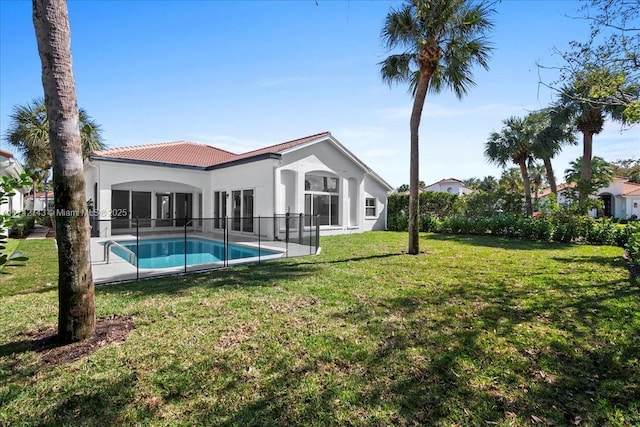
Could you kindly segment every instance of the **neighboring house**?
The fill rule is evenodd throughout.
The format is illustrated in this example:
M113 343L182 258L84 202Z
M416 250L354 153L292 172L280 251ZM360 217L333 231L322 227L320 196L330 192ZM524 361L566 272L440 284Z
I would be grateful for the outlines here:
M602 215L607 217L620 218L628 218L635 215L636 218L640 218L640 184L630 182L625 178L615 178L608 186L599 190L598 195L603 202L604 206L602 210Z
M34 210L37 211L46 211L54 209L54 196L52 191L50 191L46 194L43 192L39 192L35 193L35 198L33 194L25 195L24 206L25 206L25 210L30 211ZM48 202L48 208L46 207Z
M424 191L445 192L451 194L460 195L473 193L475 191L468 187L461 181L453 178L443 179L439 181L425 187Z
M603 202L603 206L602 210L597 212L594 210L589 213L595 217L600 216L626 219L631 217L640 218L640 184L630 182L625 178L617 177L608 186L599 190L596 197L600 198ZM569 184L560 184L558 187L558 204L564 205L567 204L566 190L571 187L576 186ZM540 191L538 197L542 198L550 195L551 191L547 188Z
M14 157L12 153L0 150L0 177L6 176L13 178L18 178L25 171L18 160ZM0 214L5 214L9 212L18 212L23 211L24 189L17 189L13 197L9 197L8 202L0 204Z
M236 154L207 145L183 141L103 150L92 153L85 165L85 179L88 203L105 219L123 214L124 218L151 218L161 220L145 223L146 230L167 225L181 226L186 218L214 218L203 226L213 230L222 226L224 217L231 219L232 231L256 233L251 222L240 221L241 217L264 217L300 213L318 215L321 234L336 234L386 229L387 196L392 187L355 156L327 131L242 154ZM127 226L118 228L108 222L100 222L99 229L93 235L109 236L113 233L132 231ZM270 233L263 228L260 233Z

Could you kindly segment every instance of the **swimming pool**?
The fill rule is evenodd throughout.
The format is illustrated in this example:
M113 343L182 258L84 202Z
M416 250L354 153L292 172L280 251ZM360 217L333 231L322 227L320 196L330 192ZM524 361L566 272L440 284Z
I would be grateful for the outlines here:
M185 237L176 237L139 240L139 253L138 253L135 240L127 241L118 241L117 243L134 253L138 259L138 266L145 269L178 267L185 265ZM225 248L223 242L195 237L187 237L186 245L187 251L187 266L225 261ZM227 260L234 260L279 254L279 252L242 246L234 244L227 244ZM135 260L130 261L127 252L114 244L110 249L113 253L135 265Z

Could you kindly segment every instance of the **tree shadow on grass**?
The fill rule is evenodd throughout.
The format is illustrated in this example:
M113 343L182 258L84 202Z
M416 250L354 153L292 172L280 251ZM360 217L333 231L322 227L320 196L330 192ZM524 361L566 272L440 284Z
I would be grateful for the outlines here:
M41 426L58 425L80 425L89 426L122 425L124 415L130 408L131 403L135 398L139 380L134 372L126 375L119 375L114 378L107 378L79 385L69 390L63 390L51 394L53 398L52 407L48 407L39 413L24 417L20 421L25 425ZM146 407L140 410L138 416L144 418L153 416L157 409L152 407Z
M320 269L313 263L304 264L281 262L267 262L263 263L251 264L206 272L158 278L152 278L131 282L97 287L96 292L104 295L126 293L140 296L159 295L170 295L179 294L192 288L207 288L212 289L230 287L240 287L245 288L274 286L283 281L307 277L317 273Z
M221 425L278 425L297 422L336 425L346 420L352 423L362 415L361 424L430 425L457 423L461 425L482 425L486 423L560 425L604 425L616 415L624 426L640 421L640 370L637 364L639 326L635 319L637 290L627 286L626 279L617 279L601 283L585 283L582 275L564 280L550 274L536 290L506 283L485 287L461 286L432 291L442 293L382 298L371 297L355 302L333 314L334 318L361 331L359 339L378 344L373 350L364 351L355 343L335 335L325 336L328 356L302 354L307 358L306 369L295 369L285 363L273 367L267 374L273 380L263 387L259 396L247 402ZM618 267L618 262L599 257L588 257L580 261L588 269L599 266ZM302 395L299 390L312 381L320 381L319 391L313 396ZM624 333L614 342L606 336L610 327L624 327ZM334 375L321 376L327 365L341 367ZM213 422L216 415L204 410L199 421ZM619 301L630 301L628 310L618 307ZM456 304L470 302L458 311ZM492 343L504 343L497 348ZM448 303L450 310L441 307ZM353 397L346 401L344 395Z

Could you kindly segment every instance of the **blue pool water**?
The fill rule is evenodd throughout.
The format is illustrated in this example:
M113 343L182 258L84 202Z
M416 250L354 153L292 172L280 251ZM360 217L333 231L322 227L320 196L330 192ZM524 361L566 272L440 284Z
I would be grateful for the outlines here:
M164 268L184 266L185 260L185 242L183 237L176 238L164 238L143 240L139 240L139 252L137 254L136 241L118 241L118 243L130 250L138 256L139 268ZM192 237L188 237L186 242L187 250L187 266L224 261L225 255L224 242ZM228 244L227 259L232 260L277 254L277 252L261 249L261 250L232 244ZM119 247L114 245L110 251L127 261L127 253Z

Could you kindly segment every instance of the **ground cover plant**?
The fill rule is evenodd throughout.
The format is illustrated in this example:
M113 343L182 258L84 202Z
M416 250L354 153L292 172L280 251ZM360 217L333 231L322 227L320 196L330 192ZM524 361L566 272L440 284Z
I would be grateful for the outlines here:
M497 237L421 234L423 254L415 256L400 255L406 248L406 233L379 232L322 238L322 255L239 267L209 273L98 287L96 293L97 316L104 318L121 316L133 319L135 327L122 343L103 347L79 361L61 365L46 364L34 349L33 332L56 324L56 291L45 284L56 271L36 274L41 256L35 241L20 241L20 248L31 255L25 266L11 271L12 285L3 278L0 311L0 425L443 425L613 425L626 426L640 423L640 301L638 287L631 282L621 248L512 240Z

